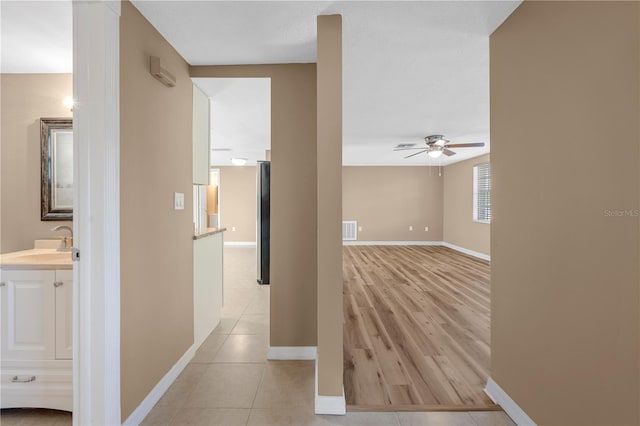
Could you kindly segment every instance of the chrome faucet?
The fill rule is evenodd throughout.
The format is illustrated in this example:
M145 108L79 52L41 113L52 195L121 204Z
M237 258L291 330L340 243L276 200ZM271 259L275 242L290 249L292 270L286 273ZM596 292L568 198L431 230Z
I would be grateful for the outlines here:
M56 250L61 251L69 251L72 249L73 243L73 231L71 227L66 225L60 225L53 228L52 231L56 231L65 230L69 231L70 236L68 237L61 237L61 244L59 248Z

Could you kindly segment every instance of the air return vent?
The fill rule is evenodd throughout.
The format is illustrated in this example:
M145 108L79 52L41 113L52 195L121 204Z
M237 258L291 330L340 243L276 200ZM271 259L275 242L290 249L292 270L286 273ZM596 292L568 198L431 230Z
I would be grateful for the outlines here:
M343 241L352 241L357 240L357 221L343 221L342 223L342 227Z

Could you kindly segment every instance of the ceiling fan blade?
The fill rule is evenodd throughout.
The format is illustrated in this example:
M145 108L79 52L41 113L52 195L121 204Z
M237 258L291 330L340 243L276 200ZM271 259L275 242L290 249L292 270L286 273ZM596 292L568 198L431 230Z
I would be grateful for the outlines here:
M444 150L442 151L444 155L448 156L452 156L456 154L455 152L445 148L446 149L442 149Z
M484 147L485 145L485 143L484 142L480 142L478 143L456 144L450 144L445 147L450 148L455 148L474 147Z
M429 151L425 149L424 150L417 152L408 156L404 157L405 159L408 158L415 156L424 152L425 152Z
M417 150L426 149L423 147L415 147L413 148L395 148L394 151L413 150Z

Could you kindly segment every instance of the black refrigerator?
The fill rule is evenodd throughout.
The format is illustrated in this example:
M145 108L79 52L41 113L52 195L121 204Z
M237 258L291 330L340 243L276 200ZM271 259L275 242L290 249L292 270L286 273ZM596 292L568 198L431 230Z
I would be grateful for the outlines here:
M257 164L257 282L262 285L269 284L270 260L270 161L258 161Z

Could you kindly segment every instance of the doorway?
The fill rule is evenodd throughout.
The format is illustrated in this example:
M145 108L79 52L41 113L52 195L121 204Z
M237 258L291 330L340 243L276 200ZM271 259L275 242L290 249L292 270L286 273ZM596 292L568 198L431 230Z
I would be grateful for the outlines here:
M118 62L120 2L57 2L45 5L26 2L6 3L2 2L3 40L13 47L18 47L19 56L27 60L47 59L47 67L72 57L73 64L67 72L73 72L74 165L73 215L74 246L80 249L73 255L76 261L82 252L82 263L73 261L73 277L74 287L71 298L73 323L72 377L73 387L73 424L120 424L120 365L119 329L120 325L119 264L119 133L119 103ZM5 37L7 31L17 30L33 34L34 24L41 29L68 32L70 40L65 54L40 55L43 45L37 44L37 53L29 53L25 44L39 37ZM30 20L27 25L4 25L9 16L6 7L30 7L43 16L45 24L39 25L34 13L21 13ZM49 7L61 7L65 9L62 13L50 12ZM64 24L52 26L52 21L62 16ZM50 42L51 37L44 37L41 41ZM3 67L6 52L3 48ZM51 73L52 69L47 69L42 73ZM90 193L104 195L90 197Z
M475 171L479 164L488 165L489 154L445 166L442 175L431 167L343 167L343 213L346 220L356 221L357 234L343 236L356 239L344 242L343 252L344 306L344 380L347 406L352 410L375 409L392 411L400 407L405 410L494 410L498 408L483 391L490 376L490 272L489 255L490 231L489 216L482 220L474 213L482 204L476 198L489 199L490 176L480 181ZM404 206L390 216L367 207L372 200L384 200L384 204ZM371 184L381 181L386 185ZM476 187L488 192L475 191Z
M226 228L225 237L225 246L235 246L252 248L257 246L258 223L258 193L257 189L258 179L257 169L259 162L268 161L271 144L271 78L192 78L193 82L210 98L210 182L206 189L206 219L209 227Z

